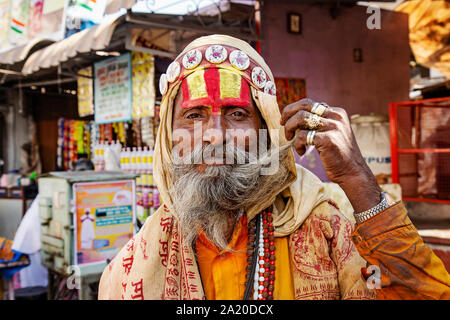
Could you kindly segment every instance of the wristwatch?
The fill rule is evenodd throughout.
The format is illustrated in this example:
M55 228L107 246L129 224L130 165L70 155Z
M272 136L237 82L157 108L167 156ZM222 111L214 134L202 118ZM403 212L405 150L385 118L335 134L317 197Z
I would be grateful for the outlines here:
M354 213L355 220L357 224L359 224L369 219L379 213L390 207L391 205L388 200L385 192L381 192L381 202L374 207L363 212L359 213Z

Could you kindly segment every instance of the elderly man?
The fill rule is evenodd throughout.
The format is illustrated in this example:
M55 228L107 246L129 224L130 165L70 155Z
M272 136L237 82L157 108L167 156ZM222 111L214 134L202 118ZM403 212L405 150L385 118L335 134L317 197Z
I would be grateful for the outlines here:
M161 122L155 148L155 177L163 205L111 262L102 275L99 291L99 299L359 299L392 298L435 299L450 298L450 278L442 263L422 241L410 221L402 202L394 203L382 192L360 153L344 110L306 99L284 107L280 113L277 103L273 75L261 56L245 42L228 36L214 35L197 39L187 46L161 77L160 87L163 97L161 108ZM344 190L355 211L356 227L339 210L336 204L328 197L320 180L307 170L295 164L291 146L302 155L306 145L316 145L328 176Z

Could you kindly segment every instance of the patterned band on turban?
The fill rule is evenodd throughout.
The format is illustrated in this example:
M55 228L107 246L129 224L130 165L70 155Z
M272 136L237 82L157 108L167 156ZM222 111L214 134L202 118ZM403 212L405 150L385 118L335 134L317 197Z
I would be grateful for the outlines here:
M273 81L259 64L244 52L232 46L215 44L217 45L205 45L194 48L181 55L174 61L169 66L166 73L161 75L159 86L163 96L167 93L169 88L174 85L187 78L191 78L190 75L197 77L194 83L199 84L198 80L202 78L206 83L206 88L203 83L198 89L188 83L189 92L199 90L194 95L204 98L202 94L208 94L208 96L213 93L217 96L223 96L225 92L226 98L238 99L233 101L238 104L243 95L242 90L249 85L256 89L272 95L276 95L276 89ZM224 77L232 77L239 74L242 78L239 94L231 93L226 90L234 90L237 88L225 88L223 84L228 83L222 81ZM214 101L217 103L211 105L217 109L224 101ZM220 90L210 90L215 86L221 86ZM200 71L204 73L201 75L193 75ZM223 70L228 70L228 72L222 71ZM244 78L246 83L244 86Z

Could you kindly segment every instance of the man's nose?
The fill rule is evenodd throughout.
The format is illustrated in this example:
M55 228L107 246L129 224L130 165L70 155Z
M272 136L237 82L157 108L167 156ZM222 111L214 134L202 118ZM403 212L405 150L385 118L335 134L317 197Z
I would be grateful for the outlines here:
M203 140L204 142L208 142L215 146L223 144L225 139L225 127L223 124L223 120L220 114L214 114L212 115L211 115L207 123L206 122L206 127L204 130L203 136Z

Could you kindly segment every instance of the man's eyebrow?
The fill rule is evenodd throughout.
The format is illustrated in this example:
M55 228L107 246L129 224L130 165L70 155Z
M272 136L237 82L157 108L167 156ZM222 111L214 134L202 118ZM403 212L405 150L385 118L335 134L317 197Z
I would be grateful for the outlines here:
M227 106L223 106L222 109L232 109L237 108L244 111L249 114L251 113L251 112L248 107L239 106L233 105L225 105Z
M229 105L225 105L221 107L224 108L240 108L244 110L247 110L248 109L247 106L239 106L231 104Z
M211 106L199 105L198 106L186 107L181 108L185 111L187 111L195 109L201 109L212 108Z
M212 108L208 106L203 106L199 105L201 106L196 106L185 108L181 108L181 114L184 114L190 111L195 110L199 110L199 111L203 110L207 108Z

